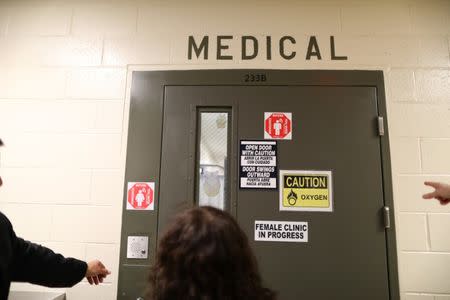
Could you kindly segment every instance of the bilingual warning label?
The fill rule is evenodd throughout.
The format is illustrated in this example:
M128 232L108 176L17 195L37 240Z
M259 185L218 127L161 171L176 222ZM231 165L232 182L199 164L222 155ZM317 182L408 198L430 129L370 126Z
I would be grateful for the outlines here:
M240 188L252 188L273 189L277 188L277 141L241 141L240 148Z
M308 242L308 222L297 222L275 221L255 221L255 241L263 241L286 242Z
M333 212L332 182L332 171L308 171L298 170L294 171L280 170L280 211L320 211Z

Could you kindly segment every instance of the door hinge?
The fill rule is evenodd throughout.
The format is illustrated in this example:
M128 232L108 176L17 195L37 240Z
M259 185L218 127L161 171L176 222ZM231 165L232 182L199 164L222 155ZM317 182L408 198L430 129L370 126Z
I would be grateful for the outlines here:
M383 209L384 221L385 229L389 229L391 227L390 214L390 208L388 206L384 206Z
M384 136L385 131L384 128L384 117L380 116L378 118L378 132L379 136Z

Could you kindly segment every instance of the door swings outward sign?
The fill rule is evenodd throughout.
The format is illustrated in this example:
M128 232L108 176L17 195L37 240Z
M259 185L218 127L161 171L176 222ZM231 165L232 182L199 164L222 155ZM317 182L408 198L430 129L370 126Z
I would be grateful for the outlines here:
M277 188L277 141L241 141L240 148L240 188L273 189Z
M332 184L332 171L294 171L280 170L280 211L318 211L333 212Z

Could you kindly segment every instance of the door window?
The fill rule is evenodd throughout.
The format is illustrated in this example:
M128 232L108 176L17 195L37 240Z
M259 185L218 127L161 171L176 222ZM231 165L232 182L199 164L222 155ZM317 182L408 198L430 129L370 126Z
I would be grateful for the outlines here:
M202 109L198 114L199 119L198 134L199 139L198 144L197 165L198 169L197 186L197 204L200 206L211 206L225 210L229 208L228 193L228 169L230 111L226 110L207 111Z

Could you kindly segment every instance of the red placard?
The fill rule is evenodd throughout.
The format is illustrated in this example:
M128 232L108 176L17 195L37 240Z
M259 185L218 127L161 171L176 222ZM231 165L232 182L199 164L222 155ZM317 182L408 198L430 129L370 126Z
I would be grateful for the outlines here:
M270 113L265 113L264 131L265 139L292 139L292 113L286 113L272 112Z
M154 183L138 182L128 182L127 209L130 210L154 210Z

